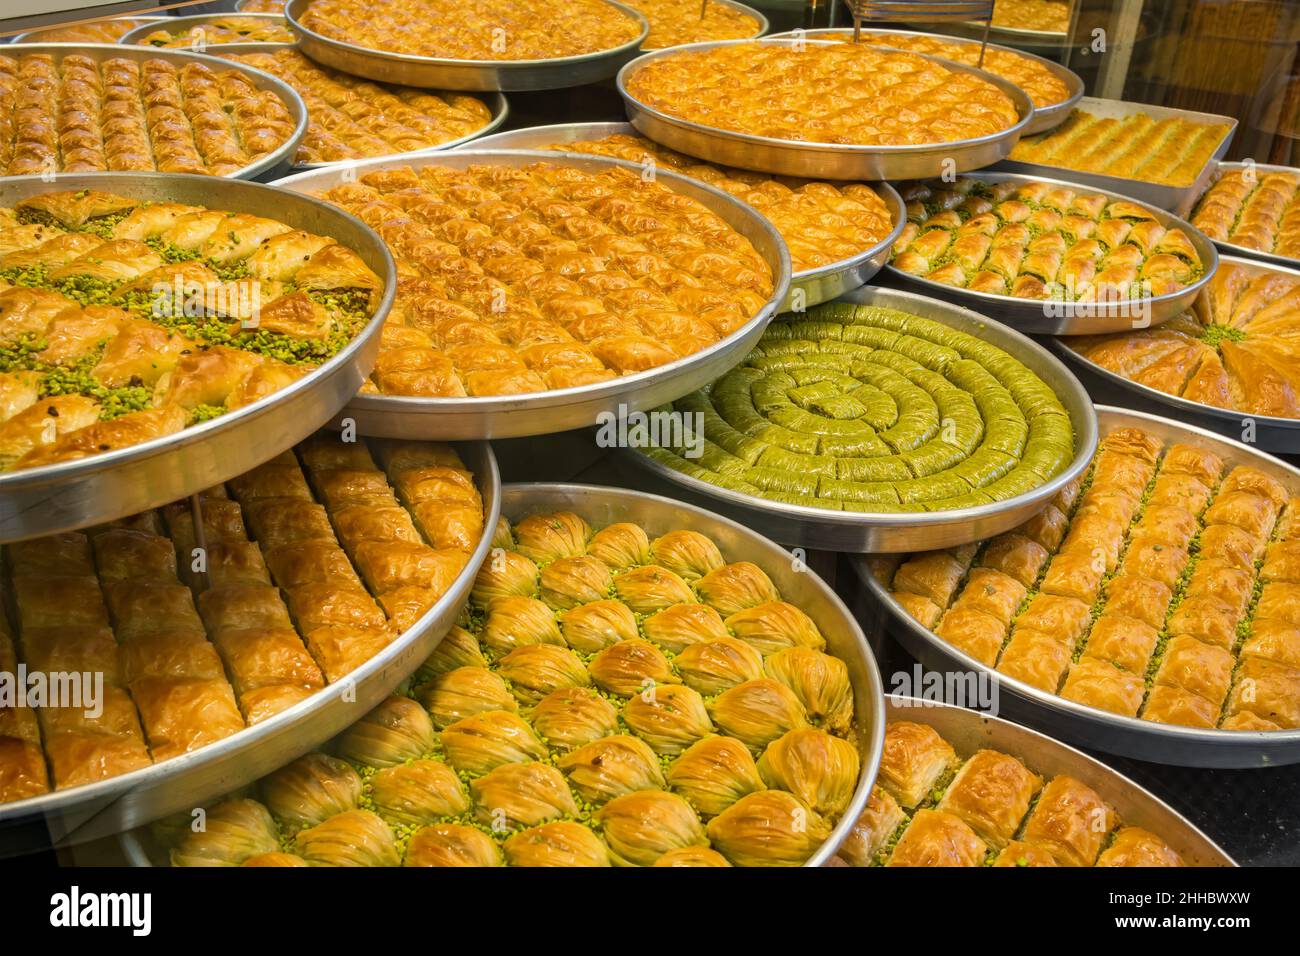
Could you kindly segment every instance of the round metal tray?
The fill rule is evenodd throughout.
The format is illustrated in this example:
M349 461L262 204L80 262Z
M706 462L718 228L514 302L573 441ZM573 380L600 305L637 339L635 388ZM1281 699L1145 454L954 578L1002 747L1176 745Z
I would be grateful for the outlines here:
M906 224L906 208L894 187L884 181L867 184L879 194L890 211L893 225L889 235L871 247L850 258L818 268L795 272L791 276L790 293L777 312L791 311L796 295L802 290L800 310L831 300L863 285L879 271L887 261L892 247ZM485 137L474 142L474 149L514 149L539 150L549 146L598 139L613 135L639 135L634 127L627 123L601 122L550 125L514 130Z
M932 726L964 759L987 747L1019 758L1033 771L1047 778L1066 774L1089 786L1116 811L1122 825L1145 828L1167 842L1189 866L1237 866L1228 854L1192 823L1151 792L1100 761L1053 738L1000 717L948 704L909 697L889 696L885 699L886 721L907 721Z
M345 410L362 434L400 438L463 439L524 437L593 426L601 412L621 414L670 402L720 376L748 354L787 295L791 265L784 241L766 219L726 193L678 174L660 171L657 182L701 202L751 242L773 271L773 294L764 308L733 335L695 354L665 365L595 385L517 395L452 398L357 395ZM537 151L496 151L461 149L407 158L365 161L292 176L275 185L302 194L322 191L377 170L438 165L457 169L487 163L518 167L537 162L551 162L591 171L627 165L609 158Z
M1231 170L1240 170L1248 167L1253 169L1258 176L1273 172L1289 173L1300 177L1300 168L1266 164L1220 161L1217 166L1214 173L1202 192L1197 195L1192 211L1188 211L1188 218L1192 218L1195 208L1219 179L1224 172ZM1300 258L1289 257L1251 248L1227 241L1212 240L1219 249L1228 254L1256 260L1278 266L1300 268Z
M404 85L462 91L488 91L507 92L558 89L603 81L613 76L620 67L636 55L649 30L648 23L640 13L612 0L605 1L641 23L642 30L636 39L618 47L577 56L535 60L495 61L427 57L372 49L325 37L302 26L299 20L313 0L289 0L284 11L292 29L298 34L300 49L313 59L346 72L374 80Z
M642 492L589 485L533 483L505 485L501 490L500 514L513 520L535 513L562 510L578 514L595 528L618 522L638 523L652 538L686 526L713 539L726 559L751 561L767 572L784 600L799 607L811 617L826 640L828 652L846 662L854 693L854 727L861 759L861 773L853 796L827 841L809 860L806 866L821 866L832 858L865 807L873 785L883 749L885 722L885 696L876 662L860 626L836 593L813 572L796 564L788 552L749 528L700 508ZM137 834L125 834L124 845L133 863L150 865Z
M1052 60L1027 52L989 42L987 49L1000 51L1034 61L1062 81L1069 90L1068 99L1042 108L1035 105L1031 120L1021 133L1024 137L1051 130L1064 121L1085 93L1085 84L1081 77L1066 67ZM957 45L980 47L980 41L946 34L902 30L865 28L861 32L884 36L926 37ZM852 29L838 28L824 28L791 33L774 34L771 38L794 38L797 34L815 40L823 37L846 34L851 38L853 33Z
M1264 731L1209 730L1163 724L1109 713L1050 694L997 672L944 641L909 615L873 575L866 557L853 557L849 561L863 589L856 610L861 620L885 620L901 644L926 667L939 672L971 672L997 683L1002 712L1053 735L1085 747L1142 760L1179 766L1218 768L1251 768L1300 763L1300 730ZM1122 427L1135 427L1162 438L1213 450L1231 465L1248 464L1280 480L1292 495L1300 496L1300 470L1251 447L1196 428L1148 414L1101 405L1097 410L1102 435Z
M974 312L905 291L868 286L842 297L839 301L896 309L937 321L982 339L1014 356L1054 390L1073 422L1076 444L1074 459L1063 472L1031 492L1001 502L944 512L870 513L839 512L768 500L725 489L674 470L634 449L623 449L625 457L655 476L683 489L688 498L702 501L785 544L832 551L886 553L921 551L962 545L1006 531L1033 516L1059 489L1085 471L1097 447L1097 426L1091 398L1065 366L1040 345L1013 330L987 320Z
M509 105L505 95L499 92L473 93L487 105L491 113L491 119L484 127L469 134L433 147L401 153L388 154L366 159L389 159L411 157L455 148L489 135L505 123L509 115ZM223 58L234 55L272 52L280 49L297 48L297 43L242 43L218 45L212 54ZM340 160L335 162L317 163L294 163L285 175L316 169L347 166L362 160ZM431 89L431 93L440 92Z
M14 43L68 43L79 44L83 41L60 41L43 39L41 34L54 30L71 28L78 24L70 23L62 23L39 28L15 35L9 42ZM87 26L97 23L113 20L127 20L153 23L157 23L171 18L167 16L138 16L127 13L114 16L107 16L86 21L80 25Z
M1055 351L1078 369L1090 392L1098 400L1173 418L1214 431L1235 439L1243 438L1247 426L1254 431L1252 445L1266 451L1300 455L1300 419L1256 415L1243 411L1216 407L1188 400L1134 381L1101 366L1075 351L1063 340L1053 340L1051 344ZM1263 272L1278 273L1300 279L1300 270L1283 268L1257 261L1225 256L1220 258L1220 264L1244 266Z
M178 69L188 63L199 63L215 71L232 70L245 75L257 89L272 92L282 101L296 125L291 136L275 150L227 177L208 177L215 179L227 178L248 179L281 175L288 171L308 125L307 109L299 94L288 84L264 72L234 62L195 52L113 44L24 43L6 45L1 52L8 57L29 54L46 54L60 62L64 56L75 55L87 57L97 63L112 59L127 59L141 62L160 59L174 63ZM58 181L64 181L75 174L58 172ZM268 206L258 211L265 213Z
M432 653L463 610L478 571L490 553L492 532L499 516L501 491L495 459L488 443L472 443L459 449L465 463L474 473L483 501L485 518L484 533L467 564L444 595L419 620L381 652L341 680L327 686L292 707L216 743L157 764L91 784L0 805L0 857L4 857L4 830L44 821L54 843L78 843L118 833L177 812L196 808L271 772L343 731L386 697Z
M738 44L760 44L792 47L799 44L825 45L831 42L767 38L759 40L718 41L680 46L644 54L620 69L616 83L631 123L646 137L673 149L721 164L770 173L817 179L846 180L893 180L935 177L945 172L978 169L1006 158L1032 119L1033 105L1022 89L992 74L974 68L926 56L950 70L975 75L995 85L1014 102L1021 120L1004 131L968 140L922 145L884 146L843 145L786 140L729 131L692 122L646 106L629 94L627 85L636 72L657 59L690 51L701 51Z
M703 0L703 2L733 9L757 21L759 28L756 33L744 39L755 39L763 36L767 33L771 26L769 19L760 11L754 7L734 0ZM642 52L649 52L660 49L668 49L672 47L648 47L642 46Z
M173 434L91 457L0 474L0 541L18 540L89 526L159 506L246 472L295 444L331 418L360 388L374 363L379 347L379 331L396 295L396 266L383 241L359 220L326 203L306 197L286 194L264 185L200 175L148 173L60 174L52 184L33 176L0 178L0 207L9 207L20 200L52 191L98 189L129 197L186 203L235 212L272 215L291 227L330 237L354 250L385 283L384 294L372 320L334 357L296 381L257 402Z
M1008 182L1041 184L1103 195L1112 200L1122 200L1144 206L1163 227L1182 229L1196 250L1204 268L1204 275L1181 290L1153 297L1113 303L1081 303L1028 299L961 288L910 274L886 264L890 278L926 294L972 308L1028 334L1053 335L1089 335L1124 331L1161 324L1186 310L1210 281L1218 265L1219 257L1213 243L1189 223L1151 204L1109 191L1066 181L1016 173L979 172L966 177L990 183Z
M166 23L147 23L133 29L121 37L117 42L122 45L145 46L150 49L185 49L197 52L215 51L215 55L221 53L226 46L238 45L246 52L278 48L290 44L286 41L240 41L235 44L213 42L174 47L157 47L140 43L144 38L159 29L165 29L168 33L178 36L195 27L201 27L214 22L237 18L264 21L280 21L288 30L288 24L283 15L271 13L217 13L165 18Z

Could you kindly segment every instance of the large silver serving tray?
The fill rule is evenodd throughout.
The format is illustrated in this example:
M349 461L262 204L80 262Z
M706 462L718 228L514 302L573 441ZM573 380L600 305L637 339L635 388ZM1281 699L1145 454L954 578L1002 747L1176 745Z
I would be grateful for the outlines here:
M268 13L217 13L164 18L165 22L154 22L142 24L123 35L117 42L124 45L143 45L145 37L161 29L176 37L182 36L194 28L200 28L214 22L225 21L234 18L261 21L269 27L278 23L288 30L288 23L282 14ZM224 48L236 44L197 41L184 46L166 47L149 46L153 49L187 49L199 52L211 52L215 55L224 52ZM289 44L288 41L242 41L237 44L243 48L242 52L251 52L258 49L273 49Z
M773 295L756 316L729 337L693 355L659 367L598 384L519 395L454 398L428 398L358 394L344 411L362 434L400 438L472 439L521 437L594 426L600 413L622 414L670 402L717 378L747 355L786 296L790 279L790 258L784 242L766 218L724 192L673 172L657 172L658 183L699 201L746 237L765 259L773 274ZM294 175L275 184L287 191L313 194L378 170L436 165L459 169L485 163L519 167L538 162L555 163L592 171L627 165L613 159L543 151L459 149L404 158L371 160Z
M1005 718L944 703L890 695L885 700L886 720L919 723L933 727L964 759L983 748L994 749L1020 758L1030 769L1047 778L1066 774L1086 784L1114 808L1123 825L1147 829L1168 843L1189 866L1237 866L1227 853L1183 816L1151 792L1100 761L1049 736L1011 722Z
M484 504L485 530L467 565L436 604L384 650L343 679L325 687L300 703L234 735L193 752L102 781L16 802L0 803L0 859L12 851L5 836L6 829L44 822L54 843L80 843L137 827L173 813L200 807L273 771L340 733L388 696L432 653L463 610L477 572L491 551L491 539L500 511L500 484L495 459L488 443L471 443L457 449L468 468L472 470Z
M1001 712L1076 745L1142 760L1179 766L1225 768L1266 767L1300 762L1300 729L1271 732L1210 730L1163 724L1109 713L1050 694L997 672L951 645L912 618L873 575L868 557L855 555L849 562L863 588L855 610L863 622L886 624L904 647L930 670L955 673L971 672L998 685ZM1213 450L1230 465L1248 464L1280 480L1292 495L1300 496L1300 470L1255 449L1201 429L1140 412L1100 405L1097 410L1102 436L1122 427L1135 427L1162 438Z
M1085 92L1085 83L1079 75L1055 61L1013 48L989 42L986 49L1002 51L1035 62L1062 81L1069 89L1069 97L1064 101L1046 106L1035 105L1032 118L1022 132L1022 136L1028 136L1052 129L1064 121ZM879 36L926 37L961 46L980 47L981 41L946 34L903 30L868 28L864 27L861 32ZM835 27L776 34L772 38L794 38L801 35L814 40L846 35L852 38L853 30Z
M148 15L138 16L127 13L115 16L108 16L96 18L79 23L68 23L56 24L31 30L14 36L9 42L14 43L36 43L71 42L77 45L81 41L66 41L48 40L41 34L46 34L52 31L71 28L79 25L86 26L112 20L126 20L136 22L146 22L155 24L171 18L164 16Z
M107 453L36 468L0 473L0 541L20 540L108 521L168 503L248 471L298 442L335 415L363 384L376 359L382 322L391 307L396 289L396 266L383 241L359 220L328 204L306 197L283 193L264 185L200 175L149 173L60 174L52 184L33 176L0 178L0 207L8 207L27 197L60 190L100 189L135 198L187 203L236 212L270 215L295 228L330 237L354 250L385 283L383 296L371 322L335 356L292 384L252 404L173 434Z
M1074 457L1066 470L1033 491L1007 500L974 507L941 512L871 513L838 512L769 500L725 489L669 468L636 449L623 449L624 456L691 500L701 501L784 544L828 551L894 553L951 547L980 540L1014 527L1038 512L1052 496L1086 469L1097 447L1097 426L1092 400L1066 367L1043 347L1008 327L989 321L972 311L905 291L868 286L841 297L840 301L896 309L937 321L984 340L1017 358L1054 390L1073 422L1076 445Z
M1008 129L969 140L921 145L885 146L845 145L794 141L735 132L698 124L646 106L629 94L628 85L637 72L656 60L687 51L702 51L724 46L753 43L789 47L807 44L825 45L831 41L768 38L690 44L644 54L621 68L616 81L630 121L643 135L673 149L720 164L763 172L815 179L850 180L897 180L939 176L946 171L964 171L988 166L1006 157L1031 121L1034 107L1022 89L993 74L929 56L952 71L973 74L1000 88L1015 104L1021 120Z
M1058 339L1051 342L1053 349L1075 368L1095 399L1122 407L1150 412L1211 430L1237 440L1249 437L1251 445L1265 451L1300 455L1300 419L1256 415L1243 411L1221 408L1188 400L1131 380L1099 365L1077 352L1065 341ZM1274 273L1300 279L1300 270L1284 268L1246 259L1225 256L1220 258L1220 264L1245 267L1259 273Z
M489 135L505 123L509 115L509 107L505 94L489 92L474 94L487 105L491 113L491 118L485 126L478 130L434 147L369 158L382 159L414 156L451 149ZM223 58L236 55L258 53L271 53L281 49L296 48L297 43L258 43L223 44L212 47L212 54ZM334 162L314 163L294 163L289 170L284 171L285 175L309 170L341 166L357 162L357 160L342 160ZM431 93L440 92L431 89Z
M686 526L713 539L727 560L748 560L760 566L770 577L784 600L804 610L814 620L827 642L827 651L846 662L854 692L854 729L861 760L860 778L851 800L826 843L808 860L807 866L821 866L831 859L864 809L874 783L883 748L885 721L885 696L876 662L860 626L836 593L821 578L795 561L790 553L749 528L705 510L670 499L635 491L590 485L537 483L505 485L501 490L500 514L514 521L531 514L561 510L578 514L595 528L626 521L641 525L651 538ZM165 855L151 862L137 834L124 834L124 848L135 865L167 865ZM358 718L366 711L355 711Z
M1190 219L1195 208L1226 171L1252 169L1259 179L1270 173L1281 172L1300 177L1300 168L1277 165L1237 162L1219 162L1217 167L1185 214ZM1300 267L1300 258L1284 256L1244 246L1225 240L1212 240L1219 249L1228 254L1253 259L1279 266Z
M313 59L346 72L374 80L412 86L462 91L493 91L504 92L558 89L603 81L613 76L620 67L636 55L649 30L648 22L640 13L614 0L604 0L641 24L640 34L633 40L618 47L577 56L533 60L495 61L427 57L368 48L326 37L303 26L301 20L312 0L289 0L284 11L292 29L297 33L302 51Z
M1025 174L1036 178L1062 178L1074 183L1117 193L1181 215L1187 214L1198 197L1203 193L1215 171L1217 163L1228 151L1237 127L1237 120L1227 116L1145 104L1084 96L1076 105L1076 109L1104 118L1123 119L1132 115L1144 113L1155 119L1178 118L1189 122L1229 126L1228 131L1193 182L1186 186L1165 185L1124 177L1027 162L1006 158L996 166L996 170Z
M159 59L171 62L179 68L188 63L198 62L215 71L233 70L246 76L257 89L271 91L282 101L295 123L293 134L276 149L225 178L248 179L285 174L291 166L292 159L308 126L307 109L299 94L290 86L274 76L237 63L186 50L172 50L115 44L23 43L6 45L0 53L16 57L28 54L45 54L53 57L58 64L67 55L85 56L97 62L113 59L127 59L141 62ZM58 173L59 179L73 175ZM259 212L267 212L264 206Z
M889 235L871 247L850 258L818 268L792 273L790 292L778 311L802 310L835 298L864 284L881 269L887 261L892 247L906 224L906 209L896 190L888 182L875 182L867 184L879 194L891 213L892 228ZM595 140L614 135L639 135L634 127L629 123L593 122L532 127L499 133L476 140L472 147L476 149L515 149L538 150L553 145Z
M1084 189L1105 195L1108 199L1136 202L1146 208L1165 229L1181 228L1195 248L1204 268L1202 276L1181 290L1141 299L1087 303L1025 299L957 287L911 274L887 265L890 278L926 294L969 307L1028 334L1045 335L1087 335L1126 331L1160 324L1173 318L1189 308L1203 288L1209 284L1218 266L1219 256L1214 244L1202 233L1185 221L1152 204L1104 189L1061 179L1049 179L1041 176L1006 172L977 172L967 176L985 182L1041 183L1080 191Z

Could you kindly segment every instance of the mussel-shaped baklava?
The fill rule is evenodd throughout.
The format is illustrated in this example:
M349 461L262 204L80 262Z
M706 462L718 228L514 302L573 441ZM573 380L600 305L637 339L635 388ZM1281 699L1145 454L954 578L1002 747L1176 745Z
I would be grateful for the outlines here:
M653 560L649 538L639 525L624 522L609 525L594 534L588 545L587 553L605 563L611 570L619 571L636 566L649 563Z
M516 710L518 706L514 695L501 676L485 667L467 666L448 671L436 677L417 692L417 699L428 711L435 728L442 729L463 718L492 710Z
M471 598L479 606L486 607L499 597L538 597L540 570L531 559L515 551L494 547L485 563L480 568L471 591Z
M726 625L734 635L752 646L765 656L790 647L824 648L825 642L813 621L803 611L791 604L780 601L770 601L738 611L726 618Z
M498 671L511 683L511 691L521 704L528 706L535 704L554 691L587 686L591 681L582 661L574 652L564 647L546 644L536 644L517 647L497 662Z
M776 681L766 678L759 678L734 687L719 695L708 708L713 720L724 733L740 740L753 749L758 751L787 731L807 725L806 716L798 699L788 688Z
M640 614L650 614L676 604L693 602L696 598L689 585L678 575L657 565L645 565L621 573L614 577L613 584L616 596L634 612Z
M654 540L651 545L654 563L674 572L688 582L699 579L723 566L725 562L715 543L709 538L697 531L680 530L670 532Z
M616 798L605 805L595 817L615 862L621 865L651 866L669 850L695 845L708 845L704 829L694 810L681 797L658 790L643 790Z
M357 808L361 802L363 783L356 771L345 761L320 753L310 753L296 760L264 779L261 784L261 795L274 817L283 825L291 830L311 827L338 813Z
M540 598L553 609L563 610L609 597L613 581L609 568L597 558L587 555L560 559L552 562L542 569L540 576Z
M471 781L470 788L474 801L476 819L498 831L538 825L549 820L578 815L578 807L563 775L555 768L547 764L531 761L504 764Z
M631 697L660 685L680 682L667 658L656 646L644 640L632 639L617 643L596 654L589 665L591 678L603 690L621 697Z
M428 714L414 699L391 696L338 738L337 747L338 755L354 763L381 768L398 764L421 756L433 750L435 745L434 727Z
M532 712L532 727L549 746L562 750L569 750L587 744L616 732L618 713L608 700L588 688L569 688L553 692L541 700Z
M623 721L657 753L672 755L684 750L694 742L712 731L712 726L704 700L697 692L681 685L664 685L646 689L627 701L623 710Z
M771 580L761 568L750 562L742 561L720 567L701 578L696 585L700 600L716 609L724 618L768 602L778 601L780 596Z
M543 515L531 515L514 524L514 532L517 551L542 566L559 559L577 557L585 553L592 531L586 521L577 515L569 512L556 512Z
M768 745L758 761L757 768L762 779L769 787L789 791L814 810L825 816L837 816L845 810L853 794L859 780L860 760L857 749L848 741L814 728L799 728L788 732Z
M683 797L703 816L715 816L744 796L764 788L764 782L747 747L735 738L712 735L695 743L672 762L667 771L666 780L671 789Z
M516 714L508 711L490 711L465 718L445 728L440 738L448 760L454 768L472 775L484 774L501 765L515 762L546 759L547 751L530 726Z
M764 660L764 668L768 676L787 687L800 702L809 719L815 724L833 732L842 733L849 729L853 712L853 695L847 665L840 659L808 647L792 647L771 654Z
M554 821L518 832L505 841L503 849L510 865L525 867L606 867L611 865L608 848L587 826L571 821Z
M469 799L455 770L443 762L430 759L419 759L409 763L378 770L369 780L371 799L375 809L382 817L396 824L424 824L436 822L440 818L457 816L469 810Z
M664 789L665 783L658 757L643 740L625 734L618 734L602 738L579 748L559 758L556 765L566 776L572 788L586 801L593 804L599 804L625 794L647 789Z
M716 610L706 604L690 603L673 605L647 617L642 625L646 639L668 653L679 654L691 645L706 641L729 637L724 621Z
M486 620L481 633L481 641L489 651L499 656L506 654L517 647L534 644L546 644L563 645L564 641L552 609L538 599L512 596L495 599L489 607Z
M171 854L173 866L239 866L251 857L280 850L274 822L266 807L256 801L248 799L226 800L203 813Z
M294 841L294 851L311 864L319 866L374 867L395 867L400 865L401 857L392 832L379 816L369 810L357 809L336 815L309 829L299 832Z
M711 845L736 866L795 866L803 864L828 838L831 828L823 818L786 791L767 789L745 796L709 822L707 832Z
M634 639L638 636L637 621L631 610L619 600L601 600L569 609L560 614L560 627L563 639L568 646L579 653L595 653L620 641Z
M476 827L447 823L424 827L413 834L408 844L404 862L406 867L488 867L505 865L501 850L491 836Z
M674 662L685 684L706 696L714 696L740 684L763 677L763 660L758 650L746 641L729 636L689 646L679 653Z

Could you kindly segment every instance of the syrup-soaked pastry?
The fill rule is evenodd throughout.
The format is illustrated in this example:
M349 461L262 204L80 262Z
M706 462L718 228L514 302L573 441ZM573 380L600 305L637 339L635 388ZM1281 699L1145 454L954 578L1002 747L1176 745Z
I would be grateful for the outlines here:
M934 729L925 724L899 721L891 724L881 761L879 784L906 809L915 808L957 763L956 752Z
M1045 786L1024 827L1022 840L1050 852L1062 866L1090 866L1095 864L1105 839L1115 825L1115 812L1090 788L1072 777L1058 776Z
M926 867L972 867L982 865L989 846L958 816L940 810L920 809L914 815L889 857L887 866Z
M1212 239L1292 258L1300 257L1300 236L1297 232L1296 195L1300 185L1300 171L1266 171L1250 169L1227 169L1200 199L1190 221Z
M167 28L165 24L135 40L136 44L164 48L184 49L234 43L295 43L296 38L284 20L250 16L231 15L212 19L182 31Z
M691 43L749 38L757 36L762 32L762 24L750 12L721 4L708 4L702 8L692 0L632 0L627 5L643 14L650 23L650 31L641 46L642 50L654 50Z
M938 803L936 809L950 813L964 821L991 847L999 850L1014 836L1032 801L1042 784L1042 780L1014 757L991 750L981 750L972 755L962 766Z
M1178 853L1156 835L1137 827L1124 827L1117 832L1113 840L1097 861L1097 866L1110 867L1130 866L1151 867L1179 867L1185 865Z
M30 32L24 38L24 42L57 43L115 43L129 31L149 21L144 19L125 17L107 19L48 28ZM282 3L274 10L265 12L278 12L282 7Z

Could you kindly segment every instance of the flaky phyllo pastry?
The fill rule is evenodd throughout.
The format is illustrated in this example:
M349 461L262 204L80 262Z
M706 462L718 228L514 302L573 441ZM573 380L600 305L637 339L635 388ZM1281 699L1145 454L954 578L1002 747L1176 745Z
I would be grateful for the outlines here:
M534 514L498 528L493 552L477 577L465 626L454 628L411 681L410 696L394 696L333 743L330 754L311 754L262 781L256 801L230 800L208 811L222 825L169 842L175 865L636 866L800 865L819 849L852 799L861 775L852 686L846 662L830 654L815 621L782 597L762 568L721 551L706 535L683 529L652 538L637 524L619 523L596 530L574 513Z
M0 708L0 801L10 801L99 781L198 749L273 716L348 675L406 631L447 591L465 567L483 532L483 506L471 474L449 446L411 442L344 443L333 433L323 433L202 497L203 534L200 540L188 501L90 529L5 546L0 589L0 670L12 672L20 661L32 671L103 673L106 699L100 717L76 708ZM339 790L331 799L346 804L349 794ZM234 821L214 831L230 834Z
M17 56L0 55L0 126L7 132L0 140L0 170L7 175L34 175L60 172L155 171L232 176L280 147L292 136L296 125L287 107L273 91L258 89L247 76L234 70L216 71L197 61L178 66L174 60L111 58L99 62L70 48L68 53L24 53Z
M802 43L737 43L705 50L679 50L638 68L627 80L627 92L641 104L671 117L731 132L801 142L853 145L912 145L961 141L994 134L1013 127L1020 119L1014 102L996 86L986 80L911 53L885 51L857 44L806 41Z
M337 354L367 325L380 301L383 284L354 251L328 238L297 230L274 219L171 202L134 199L96 190L49 192L0 210L0 471L22 469L100 454L171 434L270 396Z
M1204 263L1184 230L1164 227L1152 211L1140 203L1044 182L985 182L976 177L960 177L954 182L931 181L903 184L899 190L907 205L908 222L893 249L892 265L899 270L932 281L980 292L1019 298L1090 302L1149 298L1181 290L1204 275Z
M935 321L891 309L835 303L804 313L789 313L776 318L745 362L710 385L674 403L677 411L701 415L705 427L702 453L684 446L649 448L649 457L683 474L735 492L779 502L835 511L866 512L924 512L981 506L1031 492L1063 471L1074 457L1074 432L1070 417L1051 388L1023 364L994 345Z
M484 128L492 119L491 111L479 97L457 93L447 93L376 83L316 64L293 48L273 51L225 55L229 59L275 75L299 92L308 108L309 125L294 161L299 164L313 164L374 157L432 148L466 137Z
M859 818L839 852L839 859L853 866L958 867L1091 867L1175 867L1185 865L1178 853L1153 832L1124 824L1103 798L1083 781L1064 775L1045 780L1017 756L985 748L962 756L928 724L898 720L888 725L878 778L866 810Z
M750 13L719 3L702 4L694 0L627 0L626 5L645 15L651 29L641 46L641 50L653 50L690 43L751 38L762 33L762 24Z
M1061 492L1047 509L1018 529L975 545L895 559L877 558L876 575L904 609L937 636L984 665L1045 692L1113 714L1190 727L1245 731L1300 728L1300 498L1270 474L1249 465L1235 465L1194 444L1170 444L1134 428L1123 428L1106 435L1087 475Z
M598 140L560 143L546 148L608 156L632 162L660 166L712 185L747 203L768 218L788 245L794 274L832 265L862 254L885 239L893 228L891 212L877 192L864 183L831 183L771 176L751 171L715 166L666 148L638 135L614 134Z
M1085 358L1131 381L1201 404L1269 417L1300 418L1300 278L1265 266L1223 262L1190 310L1155 328L1103 336L1072 338L1066 344Z
M1266 171L1253 168L1227 170L1200 200L1191 222L1212 239L1291 258L1300 258L1300 171Z
M713 345L747 324L766 306L773 293L772 271L750 242L702 204L626 167L587 172L564 164L536 163L521 167L477 164L462 170L436 165L371 172L325 191L321 197L359 217L383 237L399 263L399 299L384 328L381 350L368 390L393 395L447 398L528 393L596 384L671 363Z
M232 15L218 18L180 30L171 27L164 21L154 30L135 40L136 44L165 48L201 48L211 45L260 42L265 43L294 43L297 39L285 20L247 16Z
M476 0L472 3L456 0L315 0L299 18L305 28L326 37L368 49L425 57L478 61L507 61L540 60L591 54L631 44L642 33L642 23L629 13L603 0Z

